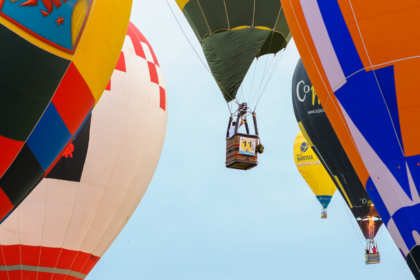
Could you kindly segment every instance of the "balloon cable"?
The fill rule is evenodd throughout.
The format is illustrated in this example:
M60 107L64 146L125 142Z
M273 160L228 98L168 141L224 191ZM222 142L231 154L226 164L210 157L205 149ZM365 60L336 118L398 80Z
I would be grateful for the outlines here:
M166 2L174 17L177 23L181 30L191 47L194 51L198 58L199 58L203 65L206 69L212 76L216 82L223 90L228 96L232 98L233 101L234 101L239 105L238 101L235 99L233 99L230 95L224 88L215 78L211 71L210 70L206 65L193 46L191 42L188 38L186 34L176 16L173 10L168 1L169 0L166 0ZM231 114L232 112L227 102L227 106L230 112Z
M263 95L264 94L267 87L274 73L280 62L285 51L283 48L282 54L281 52L279 59L276 62L273 68L265 85L263 90L262 90L261 94L258 99L255 106L254 111L255 111Z
M335 202L339 199L337 199L337 195L336 195L334 196L333 196L332 200L333 200L328 207L329 209L333 209L331 208L337 203Z
M257 70L258 58L257 58L255 63L253 76L251 84L251 87L249 92L248 99L246 100L250 100L252 92L253 85L255 77L255 74Z
M354 226L354 222L351 218L348 212L348 207L346 203L344 202L344 206L346 210L347 215L352 226L359 242L361 245L362 249L365 249L362 242L360 240L359 234L357 232L356 228ZM344 201L344 199L342 200Z
M263 78L262 76L261 81L254 95L253 96L251 102L250 100L250 104L252 103L257 95L259 95L260 89L264 80L266 76L267 70L266 71L267 67L267 63L269 59L268 55L267 54L264 66L263 74ZM273 58L270 63L268 68L270 68L271 65L274 60Z
M268 79L267 82L262 91L261 91L261 87L262 85L267 72L266 72L264 68L264 76L262 80L259 88L258 88L257 93L258 91L258 90L262 93L261 94L260 96L258 93L256 94L259 95L259 98L257 98L257 102L255 107L254 110L254 112L256 108L265 90L265 89L269 82L271 78L272 74L277 67L278 64L276 60L276 62ZM268 51L272 50L271 49L272 43L274 36L274 32L272 32L270 43ZM273 59L270 64L269 68L270 68L272 61L276 59ZM282 9L281 8L278 17L280 14ZM278 18L277 18L276 23L277 25L277 22ZM266 63L268 59L269 58L267 58ZM284 44L283 47L285 47ZM281 57L280 58L281 60Z

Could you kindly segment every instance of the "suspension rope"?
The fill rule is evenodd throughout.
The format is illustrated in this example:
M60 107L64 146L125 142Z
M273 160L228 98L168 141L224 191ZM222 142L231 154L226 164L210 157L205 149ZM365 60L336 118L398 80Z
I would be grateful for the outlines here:
M252 91L255 75L255 74L257 70L258 58L257 58L255 63L253 76L251 86L248 97L248 101L251 97Z
M266 57L265 63L264 65L263 76L259 85L256 91L256 94L254 94L251 101L250 102L251 105L257 95L266 76L267 63L269 58L268 57L267 55ZM273 63L274 59L270 62L269 66L270 68L272 61Z
M378 243L382 244L383 230L384 232L383 227L385 227L385 225L382 225L379 230L380 232L380 236L377 240L379 239L380 242L379 243L377 241L378 246L380 244Z
M419 267L418 267L416 262L414 258L413 259L413 255L409 253L410 257L411 255L412 260L414 263L416 267L418 272L420 273L420 271Z
M331 211L332 208L334 204L335 206L337 199L338 201L337 196L336 194L334 197L333 195L332 201L329 206L328 206Z
M279 58L276 62L274 66L264 87L258 99L257 100L254 110L255 111L263 95L264 94L267 87L275 71L280 63L280 62L285 51L284 48L282 52L279 57Z
M176 16L173 10L168 1L169 0L166 0L166 2L174 17L177 23L181 30L191 47L194 51L198 58L199 58L203 65L212 76L213 78L219 86L232 100L233 101L239 105L238 101L229 94L224 88L216 79L213 74L210 70L206 65L195 49L191 42L187 36L181 25ZM228 103L227 105L229 110L231 113L231 108L230 110Z
M202 63L204 67L205 67L207 71L211 73L211 72L199 55L198 53L193 46L183 29L176 16L172 9L172 8L169 3L168 0L166 0L167 4L169 7L177 23L188 42L195 53Z
M270 78L271 80L271 76L278 64L275 57L270 62L268 68L265 68L263 73L263 77L259 86L256 92L257 92L254 96L252 100L252 102L257 95L257 102L260 98L260 96L263 91L260 90L263 88L265 89L268 84L269 80ZM273 66L273 68L271 68L271 65L272 65L274 61L276 61ZM270 70L271 69L271 74L267 75L267 74ZM266 77L270 77L266 80L266 82L265 84L264 81L266 78ZM266 61L268 61L268 56L267 59ZM263 85L263 83L264 84L264 88Z
M263 77L261 81L260 85L257 90L257 95L259 95L258 91L259 91L262 85L265 78L267 72L266 73L266 69L264 67L263 76ZM271 36L270 40L270 44L268 49L268 53L269 53L271 49L272 43L274 36L274 32L273 30ZM268 69L269 69L272 63L275 59L273 59L270 63L270 64L268 68L267 71L270 71ZM266 68L266 66L268 59L268 55L267 57L265 66ZM261 52L261 49L260 50ZM275 54L274 55L275 57Z
M360 241L360 238L358 233L357 232L356 228L354 227L354 223L350 216L348 212L349 211L347 205L344 201L343 199L345 210L346 208L346 212L350 222L351 223L353 228L358 240L361 245L362 249L365 249L364 245L363 247L363 242Z

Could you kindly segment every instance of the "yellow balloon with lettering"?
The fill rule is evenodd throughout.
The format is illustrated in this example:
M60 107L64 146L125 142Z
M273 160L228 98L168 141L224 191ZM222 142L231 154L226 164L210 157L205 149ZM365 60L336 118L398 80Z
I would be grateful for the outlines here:
M333 196L337 189L335 185L330 176L313 150L309 145L307 141L301 132L299 132L295 139L293 151L294 155L294 159L296 166L298 170L309 186L323 207L325 215L326 215L325 209L327 208Z

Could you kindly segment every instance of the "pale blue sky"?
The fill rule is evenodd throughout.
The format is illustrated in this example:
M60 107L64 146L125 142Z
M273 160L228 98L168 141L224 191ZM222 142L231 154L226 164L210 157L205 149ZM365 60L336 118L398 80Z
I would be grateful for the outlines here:
M293 142L299 130L293 113L291 95L291 83L293 72L299 56L294 43L290 43L268 85L257 110L261 139L266 149L259 159L259 167L246 172L226 169L224 165L225 159L225 136L229 113L218 87L189 45L176 22L165 0L135 0L131 19L152 45L165 75L169 101L169 117L165 143L159 165L147 192L138 208L120 235L86 280L122 279L127 280L180 279L184 280L311 279L414 279L397 248L385 228L381 229L378 235L381 264L368 266L364 264L364 238L338 191L330 205L327 220L320 220L320 205L296 169L293 159ZM188 37L196 49L202 55L197 39L173 0L168 0Z

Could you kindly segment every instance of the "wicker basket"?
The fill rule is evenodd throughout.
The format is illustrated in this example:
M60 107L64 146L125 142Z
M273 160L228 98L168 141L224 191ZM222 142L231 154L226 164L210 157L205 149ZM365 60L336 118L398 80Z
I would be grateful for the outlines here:
M254 155L248 155L243 153L240 148L241 143L241 139L254 139L256 145L259 144L259 136L238 133L232 137L226 140L226 167L234 169L247 170L251 169L258 165L258 153L254 150L255 151Z
M379 252L377 253L369 253L365 255L365 258L366 264L375 264L380 263L380 254Z

